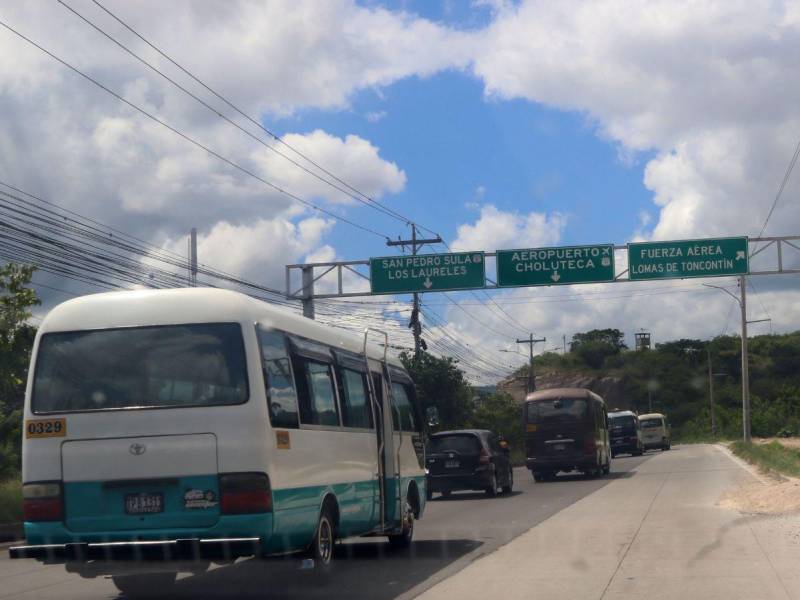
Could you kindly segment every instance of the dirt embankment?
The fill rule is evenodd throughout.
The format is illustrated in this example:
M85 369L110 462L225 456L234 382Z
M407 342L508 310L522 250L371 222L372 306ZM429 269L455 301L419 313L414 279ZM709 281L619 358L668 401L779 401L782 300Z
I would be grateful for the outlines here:
M749 479L743 483L727 491L720 499L718 505L747 514L781 515L786 514L800 514L800 479L785 476L773 471L766 472L760 469L761 481ZM768 443L776 441L785 446L795 449L800 449L800 438L769 438L754 440L754 443ZM752 470L759 468L751 465Z

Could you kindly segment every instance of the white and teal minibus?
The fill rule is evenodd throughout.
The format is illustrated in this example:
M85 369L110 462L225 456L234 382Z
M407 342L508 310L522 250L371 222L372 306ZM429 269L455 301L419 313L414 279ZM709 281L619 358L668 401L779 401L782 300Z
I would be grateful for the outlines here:
M328 570L335 540L351 536L387 536L394 546L410 545L415 521L424 511L426 492L421 418L412 381L400 362L387 356L388 340L385 334L367 330L362 337L329 327L233 291L191 288L103 293L70 300L54 308L43 321L35 341L24 409L23 496L27 545L11 548L10 556L65 564L69 570L87 577L110 574L121 591L129 593L171 583L179 571L200 571L213 561L232 561L238 557L298 554Z

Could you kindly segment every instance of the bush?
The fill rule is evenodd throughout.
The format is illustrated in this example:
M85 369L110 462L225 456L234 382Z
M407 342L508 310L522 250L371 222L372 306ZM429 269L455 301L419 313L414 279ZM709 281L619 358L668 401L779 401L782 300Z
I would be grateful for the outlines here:
M22 509L22 488L20 478L15 478L0 482L0 523L10 523L19 522L23 520Z

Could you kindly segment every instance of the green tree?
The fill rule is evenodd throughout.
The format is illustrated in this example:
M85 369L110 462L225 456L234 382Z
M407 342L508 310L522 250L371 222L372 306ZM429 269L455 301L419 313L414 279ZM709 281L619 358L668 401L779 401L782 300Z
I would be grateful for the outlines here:
M570 351L575 353L589 367L598 369L603 366L607 358L618 354L627 347L624 341L624 333L617 329L597 329L586 332L574 334L570 346Z
M487 429L503 436L509 443L513 456L519 463L519 459L524 453L524 433L522 417L522 407L518 404L507 394L497 393L484 396L480 404L475 410L471 419L470 426L479 429Z
M20 457L22 406L30 356L36 329L26 322L31 316L30 307L40 304L34 291L28 287L34 270L31 266L8 264L0 268L0 479L6 478L19 469Z
M424 415L429 407L436 407L439 414L440 429L464 428L468 424L473 408L473 390L454 359L449 357L438 358L426 352L421 352L416 358L405 353L401 354L400 358L416 385L421 409Z

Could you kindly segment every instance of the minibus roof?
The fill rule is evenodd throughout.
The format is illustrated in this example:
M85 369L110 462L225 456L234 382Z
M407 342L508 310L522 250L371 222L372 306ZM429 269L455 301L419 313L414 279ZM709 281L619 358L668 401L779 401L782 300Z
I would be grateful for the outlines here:
M290 311L255 299L239 292L215 288L194 287L159 290L134 290L92 294L70 300L56 306L47 314L40 327L40 334L55 332L212 322L256 322L299 336L319 341L338 349L359 354L363 353L363 335L329 327ZM379 333L371 333L367 351L372 359L382 360L384 352L383 347L371 342L383 339ZM401 363L389 354L388 361L395 366L402 367Z
M642 420L652 418L664 418L665 416L664 414L660 413L649 413L647 414L639 415L639 419Z
M531 393L526 396L526 401L551 400L561 398L593 398L602 402L602 398L589 390L584 388L552 388Z

